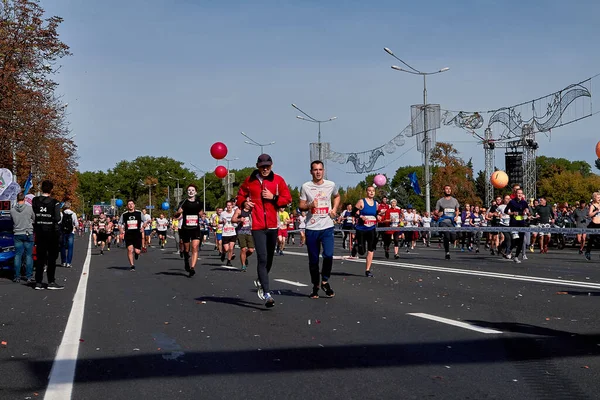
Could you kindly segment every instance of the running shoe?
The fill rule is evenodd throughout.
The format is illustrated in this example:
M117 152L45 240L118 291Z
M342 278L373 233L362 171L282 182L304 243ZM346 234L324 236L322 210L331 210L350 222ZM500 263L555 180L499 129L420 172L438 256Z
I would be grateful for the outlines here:
M264 300L265 300L265 295L261 284L259 280L258 279L254 281L254 284L257 289L257 295L259 299Z
M104 254L103 250L100 250L100 255L104 255Z
M318 299L319 297L319 287L313 287L312 290L311 295L310 293L309 298L314 299Z
M450 254L448 251L445 256L446 261L447 260L450 260L451 259Z
M395 254L394 257L394 259L399 259L400 258L399 254Z
M591 260L591 253L586 251L585 253L585 257L587 260Z
M195 268L190 268L189 275L190 278L194 276L196 272L195 273Z
M366 270L368 271L365 271L365 276L368 277L374 277L374 276L370 270Z
M583 254L583 250L581 249L580 248L578 253L581 254L579 255Z
M234 253L231 258L232 261L235 260L236 256Z
M246 272L247 270L247 266L245 265L243 265L241 270L242 272Z
M517 258L519 257L514 257L513 259L514 263L519 264L522 262L522 261Z
M135 266L131 266L130 268L130 272L135 272L136 271Z
M223 251L220 255L221 262L224 262L225 260L225 254Z
M231 261L232 260L227 260L226 265L227 266L232 266Z
M529 248L530 252L534 253L532 252L534 252L534 247L532 244Z
M267 308L271 308L274 307L275 303L275 302L271 294L269 293L265 293L264 297L265 299L265 305Z
M68 268L72 268L72 264L71 263L67 263L65 267Z
M328 282L322 282L321 287L321 288L325 293L327 297L334 297L335 295L335 293L331 288Z
M44 288L43 284L41 283L36 283L35 288L33 289L38 290L43 290Z
M388 259L389 259L389 250L387 249L384 250L385 254L385 258Z
M48 284L47 289L52 290L60 290L64 289L64 286L60 285L55 282L52 282Z
M186 272L190 272L191 269L189 265L187 263L185 266L185 270Z
M20 277L17 277L13 279L13 282L16 283L20 283L21 279L20 281Z
M135 260L138 260L139 258L139 254L134 251L134 256Z

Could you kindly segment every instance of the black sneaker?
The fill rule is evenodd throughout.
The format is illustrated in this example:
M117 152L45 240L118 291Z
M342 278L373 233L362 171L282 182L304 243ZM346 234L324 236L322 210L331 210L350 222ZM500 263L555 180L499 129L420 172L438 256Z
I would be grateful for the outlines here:
M351 257L354 257L352 258L356 257L357 253L357 247L355 246L353 246L351 252Z
M64 289L64 286L60 285L55 282L52 282L48 284L47 289L52 290L60 290Z
M232 266L231 261L232 260L227 260L226 265L227 266Z
M135 272L136 271L135 266L131 266L130 269L131 272Z
M390 250L386 249L384 251L385 254L385 258L388 259L389 259L389 251Z
M399 259L400 258L399 254L395 254L394 257L394 259Z
M196 273L194 268L190 268L189 275L190 278L194 276L195 274Z
M275 302L271 294L269 293L265 293L264 298L265 296L265 305L267 308L271 308L275 306Z
M137 260L139 259L139 254L134 251L134 259Z
M310 293L309 298L314 299L320 298L319 297L319 287L317 286L318 287L313 287L312 290L311 295Z
M187 263L185 266L185 270L186 272L190 272L191 269L189 265Z
M335 295L335 293L331 288L328 282L322 282L321 287L321 289L325 292L327 297L334 297Z
M220 256L221 262L224 262L225 260L225 254L223 251Z
M450 258L450 254L448 251L445 256L446 261L447 260L450 260L451 256Z
M374 277L374 276L371 272L370 270L366 271L365 272L365 276L368 277Z
M36 283L34 289L37 290L43 290L44 288L43 284L41 283Z
M236 256L234 253L231 258L232 261L235 260Z
M586 251L585 253L585 257L587 260L591 260L591 253Z

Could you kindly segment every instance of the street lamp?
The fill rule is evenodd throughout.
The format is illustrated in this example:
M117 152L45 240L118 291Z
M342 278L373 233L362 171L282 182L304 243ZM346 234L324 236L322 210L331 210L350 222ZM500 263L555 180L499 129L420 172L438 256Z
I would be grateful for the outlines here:
M430 194L430 165L429 142L429 138L427 126L427 100L426 77L429 75L433 75L448 71L450 67L445 67L439 70L431 72L424 72L417 70L396 56L387 46L384 51L403 64L408 69L405 69L395 65L391 66L392 69L399 71L422 76L423 78L423 122L425 170L425 202L426 212L431 213Z
M274 144L277 142L273 141L272 141L266 144L263 144L259 143L250 137L242 131L241 134L249 140L245 140L244 143L260 147L261 151L261 155L262 154L264 153L263 148Z
M318 120L309 115L298 107L298 106L292 103L291 105L297 110L302 113L306 117L299 116L295 117L301 120L318 124L318 143L317 141L318 149L318 157L320 161L323 161L322 149L321 138L321 124L335 120L338 117L332 117L326 120Z
M149 191L149 205L148 207L150 218L152 217L152 203L151 190L153 186L156 186L156 184L150 184L145 183L142 181L138 182L143 186L147 186Z
M113 210L116 209L118 212L118 208L116 205L116 194L119 193L120 195L120 189L118 189L115 191L111 189L107 186L105 186L105 188L108 192L113 194L112 199L113 197L112 206L114 207ZM116 216L116 211L115 214L112 216Z
M236 157L232 159L223 158L227 163L227 175L226 180L227 178L226 185L226 201L229 201L231 197L231 184L229 176L230 172L229 164L231 161L240 160L238 159L240 158Z
M177 200L176 200L178 203L181 202L181 198L180 189L179 183L182 178L177 178L173 176L168 172L166 174L168 177L177 181L177 195L175 196ZM170 201L170 198L169 199Z
M194 165L195 164L190 163L190 165L192 165L196 171L203 173L203 212L206 212L206 175L208 172L201 169Z

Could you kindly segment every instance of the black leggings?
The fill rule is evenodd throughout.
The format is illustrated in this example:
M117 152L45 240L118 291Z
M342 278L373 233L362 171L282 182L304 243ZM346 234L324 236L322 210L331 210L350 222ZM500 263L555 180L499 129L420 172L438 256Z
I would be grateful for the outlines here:
M385 233L383 238L384 248L389 250L390 245L393 239L394 244L394 248L399 246L399 242L400 232L393 232L393 234L391 234Z
M595 242L600 241L600 235L595 234L591 234L589 235L588 236L588 241L586 249L586 252L590 253L595 243ZM595 224L597 223L590 222L588 226L588 228L600 228L600 224Z
M377 231L374 229L370 230L357 230L356 233L357 250L360 255L364 255L365 251L372 252L374 251L376 246L377 240Z

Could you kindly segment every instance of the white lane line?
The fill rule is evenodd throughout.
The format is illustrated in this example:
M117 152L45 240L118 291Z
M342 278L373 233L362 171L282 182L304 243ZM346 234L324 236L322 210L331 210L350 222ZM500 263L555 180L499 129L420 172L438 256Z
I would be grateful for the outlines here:
M67 324L50 373L49 381L44 398L46 400L63 400L71 398L80 342L85 306L86 292L89 275L91 256L91 235L90 235L87 252L78 286L73 299L73 303Z
M238 268L237 267L222 265L219 267L222 268L233 270L238 270Z
M372 264L389 266L398 268L431 271L464 275L468 275L510 280L538 283L562 286L583 288L590 289L600 289L600 283L595 283L579 281L573 281L558 279L500 273L481 271L444 267L439 267L398 262L378 260L374 260ZM364 263L364 259L357 259L345 258L348 261ZM304 256L308 255L304 253L286 252L286 254Z
M501 334L502 332L496 330L485 328L478 327L470 324L449 319L429 314L423 313L409 313L406 315L409 315L426 319L458 327L482 333L487 334Z
M291 281L283 279L274 279L274 281L292 285L300 287L307 287L308 285L298 282Z

